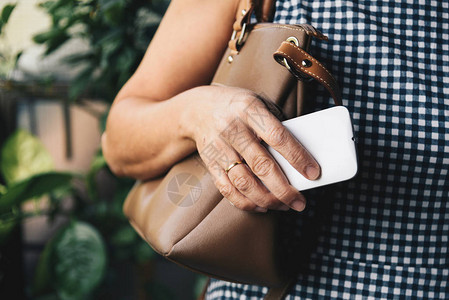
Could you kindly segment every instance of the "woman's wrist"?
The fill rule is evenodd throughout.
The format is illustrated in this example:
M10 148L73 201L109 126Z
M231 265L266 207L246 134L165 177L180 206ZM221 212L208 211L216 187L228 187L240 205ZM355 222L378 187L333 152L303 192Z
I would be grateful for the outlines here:
M196 87L189 90L176 97L180 97L180 106L182 109L179 120L180 135L182 138L189 139L196 142L196 136L198 132L198 128L203 118L202 113L204 110L205 101L208 97L204 95L204 91L206 87Z

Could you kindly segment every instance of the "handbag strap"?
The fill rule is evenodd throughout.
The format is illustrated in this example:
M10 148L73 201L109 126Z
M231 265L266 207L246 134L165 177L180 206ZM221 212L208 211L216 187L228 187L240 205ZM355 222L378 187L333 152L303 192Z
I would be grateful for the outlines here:
M274 15L275 1L273 0L240 0L236 14L235 21L233 25L233 33L230 41L229 42L229 47L232 51L236 53L242 44L243 38L245 34L246 30L246 26L250 23L251 17L254 11L258 22L267 22L272 20Z
M298 80L303 80L306 78L313 78L320 82L329 92L333 98L335 105L341 105L341 94L338 83L332 75L320 62L305 51L291 42L284 41L273 55L276 61L287 68Z
M313 78L322 83L330 93L334 100L335 105L341 105L341 95L338 83L332 75L320 62L305 51L293 43L284 41L273 55L276 61L287 68L298 80ZM231 50L230 56L236 55L243 44L245 34L247 26L250 22L252 13L255 11L259 22L272 20L274 13L274 7L275 1L271 0L240 0L236 15L235 21L233 25L233 33L228 45ZM322 40L327 40L327 37L310 25L303 25L300 26L305 30L307 34Z

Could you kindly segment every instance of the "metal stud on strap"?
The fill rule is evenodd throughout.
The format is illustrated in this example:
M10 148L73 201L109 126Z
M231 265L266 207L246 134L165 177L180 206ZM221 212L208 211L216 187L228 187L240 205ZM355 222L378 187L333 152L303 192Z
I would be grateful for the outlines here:
M286 41L294 44L299 47L299 42L297 38L292 36L286 39ZM284 57L283 61L283 65L290 71L291 71L291 68L286 59Z

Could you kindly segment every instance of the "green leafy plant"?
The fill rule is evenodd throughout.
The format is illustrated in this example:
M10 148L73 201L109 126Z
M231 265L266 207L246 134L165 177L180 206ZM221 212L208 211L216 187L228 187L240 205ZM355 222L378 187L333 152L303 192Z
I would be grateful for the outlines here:
M80 95L88 90L90 94L111 101L121 87L137 68L149 43L152 38L167 7L169 1L157 0L48 0L39 5L51 16L52 25L49 30L33 37L35 42L46 46L46 55L50 54L72 39L80 39L88 42L89 48L87 52L76 54L67 59L68 63L74 65L82 64L84 68L71 83L69 97L76 100Z
M106 259L107 255L105 245L103 239L96 229L87 223L73 221L60 230L46 246L38 264L33 289L34 293L37 294L47 291L55 290L60 299L83 299L88 295L96 288L103 278L106 267Z
M12 13L16 6L16 4L6 4L1 11L0 16L0 36L3 32L3 29L4 27L7 23Z
M44 148L43 144L35 137L26 131L22 130L18 130L7 140L1 153L1 170L6 183L11 184L36 174L42 173L53 169L53 164L51 156Z
M64 215L68 220L46 244L38 263L32 286L26 288L33 299L110 299L115 297L114 290L120 289L122 264L144 269L151 264L155 254L131 227L122 211L123 201L135 181L116 177L110 172L100 149L94 158L89 171L84 174L55 171L50 156L38 139L25 131L18 131L10 137L1 150L0 170L5 184L0 186L0 243L4 243L12 229L25 218L37 215L47 215L50 221L58 215ZM89 45L88 51L67 57L67 64L82 65L84 69L70 82L69 99L76 100L86 93L90 96L95 96L110 102L124 83L137 68L168 4L166 0L46 0L39 5L51 18L52 25L49 30L34 37L35 42L46 46L45 55L49 55L73 39L81 39ZM143 276L138 281L143 293L155 299L173 299L173 291L151 279ZM46 202L46 206L31 213L22 211L21 206L25 201ZM73 205L68 211L62 205L68 198ZM13 11L5 7L5 15Z
M24 218L47 213L43 211L37 211L31 214L23 213L21 209L21 204L30 200L40 201L44 195L56 192L61 189L69 188L73 180L81 175L53 171L53 163L50 155L39 140L24 130L17 130L5 143L2 148L0 160L1 166L1 174L6 182L6 186L2 186L2 191L0 197L0 243L7 241L9 234ZM36 273L34 292L40 292L52 284L51 288L58 294L60 299L83 299L83 296L91 292L101 281L105 267L106 256L104 243L98 231L93 227L81 222L72 221L71 223L63 227L56 236L47 245Z
M23 216L20 209L20 205L24 202L31 199L37 198L61 188L68 187L76 175L64 172L53 172L53 164L50 155L39 140L35 137L23 130L19 130L8 138L2 149L0 159L0 168L2 177L6 182L6 186L1 186L0 201L0 242L6 239L9 233L20 220Z
M13 69L21 55L21 52L14 54L12 52L7 45L8 44L5 40L4 31L5 33L5 28L11 16L17 5L16 3L8 3L4 5L5 6L0 5L0 79L3 77L7 77L8 72Z
M30 290L33 296L54 296L60 299L83 299L96 293L102 295L101 286L107 288L114 284L114 280L119 280L120 276L114 266L122 260L136 264L146 264L153 256L153 251L137 234L131 227L122 212L123 201L134 181L127 179L118 179L111 174L100 152L94 159L90 171L85 174L79 174L54 171L52 158L41 142L34 136L23 130L18 130L8 138L1 150L0 165L1 175L6 181L6 185L0 185L0 243L6 242L9 234L24 218L42 215L54 216L62 213L69 220L47 244L41 256L35 275L33 286ZM102 172L114 181L115 191L112 197L101 192L102 184L97 182ZM31 213L23 213L20 205L27 201L47 201L48 205ZM73 209L63 210L59 204L67 198L73 199ZM88 187L89 192L85 194L83 186ZM115 273L117 276L105 276L106 272L110 275Z

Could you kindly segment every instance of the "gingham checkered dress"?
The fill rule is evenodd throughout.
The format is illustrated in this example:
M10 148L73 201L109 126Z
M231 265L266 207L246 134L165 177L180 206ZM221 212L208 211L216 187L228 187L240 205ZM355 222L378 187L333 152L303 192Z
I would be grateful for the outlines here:
M343 102L351 112L358 141L359 159L359 174L354 180L330 186L327 199L321 198L322 188L305 193L308 199L308 209L298 216L296 238L312 249L307 269L301 271L296 284L286 299L416 299L449 299L449 180L448 176L449 162L449 1L417 0L366 1L280 0L276 6L275 23L309 23L329 36L329 42L313 42L312 53L332 71L342 87ZM266 287L243 285L213 280L209 286L207 299L261 299L267 291ZM331 101L327 91L317 85L317 110L329 106Z

